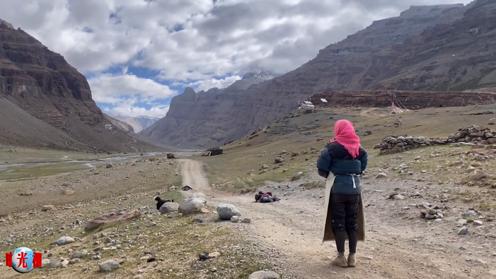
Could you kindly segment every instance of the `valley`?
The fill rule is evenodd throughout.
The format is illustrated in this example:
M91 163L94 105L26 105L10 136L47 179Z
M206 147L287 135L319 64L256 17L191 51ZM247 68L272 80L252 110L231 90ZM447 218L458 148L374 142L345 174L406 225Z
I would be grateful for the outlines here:
M496 272L491 267L496 259L493 251L496 205L495 188L490 186L463 184L464 177L483 172L489 177L496 177L493 168L496 156L491 146L452 145L427 147L389 155L381 155L373 148L385 135L403 134L436 137L448 136L460 127L474 125L492 127L494 105L469 107L431 108L392 114L389 108L355 109L319 108L313 113L296 111L254 134L226 146L223 155L210 157L187 154L180 155L183 159L166 159L164 154L132 157L113 162L111 169L103 165L59 175L15 181L2 181L0 185L6 199L2 206L2 250L22 244L44 251L47 258L66 267L51 264L31 275L61 278L79 271L82 278L100 275L97 264L109 258L123 261L111 276L141 278L176 278L246 278L247 274L265 268L276 271L286 278L328 278L329 274L339 277L360 278L367 274L368 278L492 278ZM359 245L358 267L354 269L332 268L333 244L321 242L321 224L324 192L323 181L315 172L315 161L329 134L330 124L334 118L347 118L353 120L362 136L364 145L370 152L370 167L363 179L367 221L367 240ZM194 192L203 192L207 199L207 212L190 217L171 214L161 215L154 207L153 195L181 200L191 193L178 190L182 185L191 185ZM84 232L83 227L88 220L106 212L122 210L140 210L142 214L138 219L90 233ZM252 220L249 224L217 221L216 205L225 202L236 205L244 218ZM271 204L253 203L255 190L273 191L282 201ZM444 215L439 221L423 220L419 214L431 206ZM64 234L77 238L76 242L62 247L50 243ZM198 261L197 255L204 251L219 251L220 257L204 262ZM73 252L85 250L89 254L78 260L71 259ZM146 263L147 251L152 252L157 261ZM146 245L137 245L129 239L144 239ZM457 232L466 225L469 234L461 235ZM110 237L116 242L105 243L100 241ZM482 154L487 159L480 160L472 154ZM471 209L475 212L473 217L464 217ZM273 163L276 157L283 158L282 163ZM392 125L401 118L400 128ZM26 195L12 189L25 189ZM44 210L50 204L56 209ZM434 114L436 121L428 121ZM122 250L126 255L115 254ZM420 268L411 269L412 264Z
M168 1L62 1L49 4L24 5L8 14L2 1L0 15L0 251L7 252L26 246L42 254L41 266L31 271L28 278L155 278L208 279L409 278L496 279L496 0L477 0L461 4L435 1L430 6L421 1L324 1L183 1L172 4ZM322 151L333 138L334 124L344 118L354 123L335 133L349 154L357 154L360 144L368 153L368 167L363 171L363 161L354 160L354 168L336 174L350 183L348 191L361 191L365 218L365 241L358 243L357 263L331 264L336 254L335 242L323 242L326 197L330 192L315 165ZM1 259L0 278L23 277ZM328 162L346 164L334 152ZM359 188L354 179L360 175Z

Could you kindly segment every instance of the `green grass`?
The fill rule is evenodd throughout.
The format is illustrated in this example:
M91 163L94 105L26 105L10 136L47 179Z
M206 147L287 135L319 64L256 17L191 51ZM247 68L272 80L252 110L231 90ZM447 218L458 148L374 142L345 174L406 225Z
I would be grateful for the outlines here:
M65 163L61 163L47 164L32 166L22 166L16 167L0 172L0 180L14 181L30 179L47 176L70 172L78 170L86 169L87 167L80 163Z

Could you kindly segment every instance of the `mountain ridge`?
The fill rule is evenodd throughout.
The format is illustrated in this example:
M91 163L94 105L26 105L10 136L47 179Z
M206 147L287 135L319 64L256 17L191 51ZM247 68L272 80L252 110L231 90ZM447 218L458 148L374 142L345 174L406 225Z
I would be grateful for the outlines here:
M53 148L70 149L89 151L125 151L138 150L151 147L147 144L143 144L120 129L112 129L112 125L93 101L90 88L86 78L73 67L67 63L63 56L51 51L36 39L21 29L16 29L6 21L0 20L0 98L7 100L2 102L3 108L19 114L21 109L33 117L40 120L58 130L66 140L62 141L58 138L53 138L53 143L49 140L52 133L46 133L42 136L48 141L42 145L47 145ZM1 123L10 133L8 143L13 144L18 143L35 147L39 146L37 134L28 134L15 126L20 123ZM39 122L30 119L29 123L35 126L28 126L23 129L39 130L36 126ZM24 114L23 119L29 118Z
M397 17L375 21L368 27L346 38L319 51L316 57L296 69L276 78L253 85L246 89L231 92L225 89L195 95L191 92L176 97L172 100L168 114L153 126L140 134L154 143L174 146L203 148L223 144L243 136L260 127L294 110L301 102L314 94L330 90L358 90L377 89L458 91L496 85L496 73L487 73L477 81L473 81L481 72L493 70L496 57L490 46L496 42L495 27L492 22L496 22L496 13L491 13L496 7L495 1L478 0L468 5L451 5L415 6L403 12ZM475 37L470 31L482 25Z

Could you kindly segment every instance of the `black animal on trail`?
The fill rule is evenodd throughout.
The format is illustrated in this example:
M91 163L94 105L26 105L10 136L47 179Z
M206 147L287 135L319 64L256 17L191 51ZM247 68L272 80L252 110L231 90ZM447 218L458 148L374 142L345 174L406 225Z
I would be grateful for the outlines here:
M155 201L157 201L157 205L156 206L157 210L160 210L160 207L165 203L170 202L174 202L174 200L162 200L158 195L156 198L155 196Z

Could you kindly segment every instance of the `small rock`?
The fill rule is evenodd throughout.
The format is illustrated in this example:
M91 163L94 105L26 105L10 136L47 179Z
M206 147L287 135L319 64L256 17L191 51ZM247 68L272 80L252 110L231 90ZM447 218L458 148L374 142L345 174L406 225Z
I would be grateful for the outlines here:
M113 167L113 165L109 163L107 164L106 165L107 170L108 169Z
M217 211L220 220L232 220L230 219L234 216L241 216L241 214L240 212L234 205L230 204L219 204L217 207Z
M179 204L175 202L166 202L159 208L160 213L165 214L176 212L178 212L179 206Z
M250 279L279 279L280 277L280 275L272 271L258 271L253 273L247 278Z
M284 159L280 157L276 157L274 160L275 165L276 164L280 164L284 162Z
M216 258L220 256L221 254L218 252L213 252L211 253L205 252L201 253L200 253L198 258L199 258L200 261L204 261L210 259Z
M235 215L236 216L232 216L230 220L231 220L232 223L238 223L240 221L240 217Z
M54 210L57 208L53 205L43 205L41 210L44 211L49 211Z
M69 236L64 236L60 237L57 241L56 239L55 244L60 245L64 245L69 244L75 242L75 239Z
M467 227L465 226L464 226L458 230L458 235L467 235L468 233L469 232Z
M388 199L397 200L404 200L405 198L405 196L401 194L397 193L393 193L389 195L388 198Z
M221 255L220 252L211 252L213 253L209 253L209 257L212 258L216 258L220 256Z
M484 223L480 220L474 220L473 223L475 226L482 226L483 224Z
M192 187L188 185L184 185L181 189L183 190L181 191L191 191L193 188Z
M64 189L62 192L63 195L72 195L76 192L74 190L68 189Z
M383 172L380 173L379 172L376 176L376 179L382 179L387 178L387 174Z
M61 261L56 259L42 259L42 267L47 268L58 268L62 267Z
M60 264L62 268L66 268L69 264L69 260L67 259L62 259L60 262Z
M102 272L110 272L115 270L119 268L120 266L119 262L113 259L109 259L99 264L99 271Z
M463 218L468 219L472 219L478 217L478 212L472 209L468 209L470 210L465 211L462 215Z
M71 259L79 259L84 258L88 256L88 251L86 250L77 250L79 251L74 251L71 255Z
M249 218L245 218L241 220L241 223L250 224L251 223L251 219Z
M205 207L207 202L204 198L200 197L192 197L185 199L179 206L178 211L183 214L186 215L190 214L201 213L203 208Z

